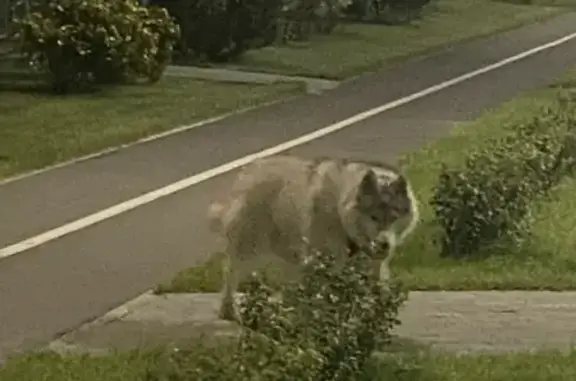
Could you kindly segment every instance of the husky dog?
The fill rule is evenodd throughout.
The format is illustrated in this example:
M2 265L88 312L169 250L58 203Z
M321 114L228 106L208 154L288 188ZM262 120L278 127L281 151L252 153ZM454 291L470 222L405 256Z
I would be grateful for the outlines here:
M233 297L240 279L249 271L253 270L254 260L262 256L273 254L292 264L300 265L306 261L307 250L311 248L320 252L331 252L344 261L355 250L368 249L370 253L388 252L386 258L376 257L375 276L386 283L389 278L389 264L397 246L413 231L419 220L417 201L406 178L394 167L383 163L344 159L318 159L310 160L294 156L282 155L256 160L242 169L234 182L228 199L222 203L213 203L210 207L209 216L211 230L222 235L226 243L225 250L230 262L225 272L225 282L220 317L231 321L236 317Z

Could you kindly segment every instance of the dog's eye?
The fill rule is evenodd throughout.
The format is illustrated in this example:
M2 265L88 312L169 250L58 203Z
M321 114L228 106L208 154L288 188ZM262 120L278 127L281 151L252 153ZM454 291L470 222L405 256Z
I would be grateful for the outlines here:
M375 222L380 222L380 220L378 216L376 215L370 215L371 220Z

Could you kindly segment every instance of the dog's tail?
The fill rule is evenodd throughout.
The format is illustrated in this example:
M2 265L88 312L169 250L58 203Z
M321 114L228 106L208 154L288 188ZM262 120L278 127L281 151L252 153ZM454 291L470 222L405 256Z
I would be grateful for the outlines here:
M237 226L238 222L244 217L246 205L246 200L244 196L240 196L227 202L215 202L210 205L208 212L209 227L210 231L220 233L231 228L231 226Z

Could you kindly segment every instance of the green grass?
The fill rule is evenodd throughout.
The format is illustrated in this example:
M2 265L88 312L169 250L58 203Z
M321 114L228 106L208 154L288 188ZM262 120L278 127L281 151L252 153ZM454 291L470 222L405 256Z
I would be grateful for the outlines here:
M238 65L240 69L296 75L340 79L357 75L367 71L372 71L403 58L444 46L478 37L485 36L538 21L563 12L561 8L536 5L521 5L489 0L439 0L424 13L423 19L410 25L394 26L359 24L343 24L330 35L313 37L308 43L295 43L285 46L274 46L248 52L240 61Z
M51 353L42 354L28 354L11 359L0 369L0 380L5 381L144 381L147 370L155 364L153 355L134 353L109 355L100 357L78 356L62 356Z
M574 91L576 87L576 70L569 73L553 86L528 93L503 105L497 109L488 111L476 121L456 125L450 136L437 141L418 151L408 155L400 160L408 175L421 202L421 224L392 262L392 273L411 290L509 290L513 289L532 290L557 290L576 289L576 258L573 253L576 240L576 198L574 194L576 179L566 178L552 190L549 198L534 205L533 212L535 219L531 236L522 247L502 252L495 252L483 259L461 260L440 257L440 248L435 244L438 228L429 203L442 163L457 165L463 163L469 147L479 147L486 143L488 138L506 134L506 127L532 118L541 107L554 101L558 91ZM218 292L221 287L221 264L224 257L219 254L213 256L205 264L181 271L169 282L158 287L157 293L180 292ZM269 265L266 269L277 274L281 267Z
M576 379L576 355L572 353L567 355L554 352L543 352L534 354L522 353L495 355L465 355L457 356L446 354L427 353L419 357L409 355L404 362L404 366L400 366L396 363L385 361L381 362L375 373L374 381L385 381L389 380L402 381L566 381Z
M576 7L576 0L496 0L499 1L511 3L516 3L516 4L528 1L533 5L542 6L554 6L559 7L572 8Z
M182 293L191 292L204 293L219 292L222 287L222 270L227 256L223 253L215 253L210 256L199 266L187 268L179 272L171 279L168 282L157 285L154 290L155 294L174 293ZM283 260L271 257L263 259L266 263L261 263L262 267L266 269L265 273L268 283L279 285L283 281L288 280L291 274L283 264ZM244 287L242 281L238 288L242 291Z
M260 85L229 84L194 80L183 78L167 78L154 85L136 85L104 90L98 93L69 96L57 96L41 92L29 81L14 78L27 74L10 71L0 74L0 179L57 163L112 147L135 141L144 137L239 109L258 105L298 93L301 86L296 84Z
M199 266L187 268L179 272L168 282L157 285L153 292L158 294L169 293L182 293L191 292L204 293L219 292L222 287L222 271L225 258L225 255L221 253L214 253L205 261Z
M459 355L425 352L418 354L408 352L382 357L370 373L370 379L376 381L560 381L576 380L576 354L562 354L554 352L521 353L498 355ZM52 354L30 354L9 360L0 371L0 380L5 381L144 381L149 371L156 376L166 374L167 368L172 368L166 361L167 357L152 353L134 352L97 357L79 356L68 356L64 357ZM188 366L195 364L194 358L190 358ZM181 369L183 375L186 370Z
M553 190L551 200L542 202L534 207L536 222L532 229L533 236L521 247L507 252L496 253L484 259L469 261L461 261L438 258L439 248L430 242L430 238L434 236L435 225L430 221L431 217L428 213L427 224L420 231L413 242L409 243L394 265L397 275L410 289L431 290L472 290L489 289L510 290L514 289L531 290L559 290L576 289L576 259L573 255L576 238L576 222L574 190L576 186L576 180L568 177Z

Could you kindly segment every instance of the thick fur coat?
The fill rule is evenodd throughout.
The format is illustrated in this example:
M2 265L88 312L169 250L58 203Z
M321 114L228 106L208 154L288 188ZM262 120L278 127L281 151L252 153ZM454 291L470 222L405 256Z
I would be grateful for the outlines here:
M293 156L283 155L258 160L244 167L237 177L226 200L214 203L210 207L209 216L211 229L221 234L225 242L225 250L230 260L226 275L221 315L225 318L232 319L234 314L232 298L239 280L254 268L257 259L264 255L275 255L290 263L298 265L304 262L310 249L333 253L344 260L352 250L365 249L372 251L378 260L376 275L385 282L389 277L389 264L395 253L395 249L414 229L419 219L417 201L407 179L395 168L387 164L360 160L324 159L309 160ZM387 253L384 258L376 255L383 251Z

